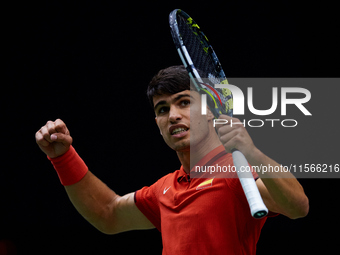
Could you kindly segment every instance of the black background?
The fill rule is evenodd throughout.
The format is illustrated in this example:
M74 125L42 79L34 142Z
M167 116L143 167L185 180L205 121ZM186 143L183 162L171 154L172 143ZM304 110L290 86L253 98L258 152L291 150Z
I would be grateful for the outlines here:
M338 77L337 19L333 12L337 6L311 4L298 6L293 2L250 2L225 3L213 1L203 5L198 4L157 2L153 4L137 2L90 1L72 2L50 1L44 3L16 2L3 6L2 31L2 52L4 56L3 78L1 95L2 165L0 172L0 239L11 239L20 254L106 254L115 253L133 254L140 251L150 254L161 254L162 247L160 234L156 230L146 231L135 231L112 236L102 234L83 219L72 206L51 165L35 143L34 133L49 120L60 118L65 121L74 140L73 144L92 172L120 195L136 190L179 168L180 164L175 153L165 145L154 122L154 115L145 95L146 86L151 78L159 69L181 63L173 44L168 25L168 15L174 8L181 8L190 14L206 33L218 55L228 77ZM330 251L334 250L339 221L337 215L337 179L300 179L310 200L310 214L303 219L293 220L280 216L267 221L258 244L258 254L304 254L320 251ZM339 137L336 133L337 95L339 88L335 87L332 91L313 90L311 106L319 113L309 118L287 144L287 134L276 131L267 138L265 133L258 137L254 131L250 131L256 145L275 159L289 163L289 158L296 160L300 154L303 159L300 163L337 163ZM328 105L327 113L318 107ZM331 153L334 162L325 156ZM319 155L323 162L316 162Z

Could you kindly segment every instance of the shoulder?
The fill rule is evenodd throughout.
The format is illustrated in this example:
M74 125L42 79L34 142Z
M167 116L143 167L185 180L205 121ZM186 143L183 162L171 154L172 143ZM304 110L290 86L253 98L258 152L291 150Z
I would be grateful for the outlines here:
M176 179L180 177L181 173L180 175L181 170L177 170L173 172L168 174L167 174L156 181L156 182L149 186L145 186L141 189L135 192L152 192L154 195L159 194L159 189L160 191L165 184L166 183L171 182Z
M181 170L177 170L164 176L157 180L153 185L160 186L161 186L166 182L174 180L180 177L181 175Z

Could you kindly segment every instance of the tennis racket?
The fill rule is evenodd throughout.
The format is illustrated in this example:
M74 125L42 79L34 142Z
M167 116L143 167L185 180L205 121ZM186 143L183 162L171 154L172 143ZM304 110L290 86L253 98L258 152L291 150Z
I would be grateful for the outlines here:
M207 104L214 115L216 119L222 114L232 116L233 112L233 99L231 91L225 88L218 88L218 84L227 84L228 82L221 65L214 51L207 38L195 21L186 13L180 9L174 9L169 16L169 21L172 37L182 62L186 68L193 83L197 90L202 96L202 100L206 100ZM232 152L233 161L237 171L238 176L246 197L250 208L251 214L254 218L261 218L267 215L268 211L262 199L252 174L248 166L248 163L244 155L239 151L235 149ZM244 171L244 169L249 169L249 171Z

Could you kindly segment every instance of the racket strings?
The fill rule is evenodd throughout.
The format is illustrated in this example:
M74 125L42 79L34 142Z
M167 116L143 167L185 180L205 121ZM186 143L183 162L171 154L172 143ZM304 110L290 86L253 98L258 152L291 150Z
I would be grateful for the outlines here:
M224 73L221 78L221 69L220 65L216 65L216 62L220 62L214 60L211 55L212 48L207 41L203 33L197 28L197 24L190 22L186 19L180 15L177 15L177 20L178 28L180 35L187 50L190 56L194 66L198 72L201 78L205 78L204 80L210 84L214 88L212 91L209 87L205 89L210 91L209 95L214 97L215 99L208 101L208 106L210 103L213 108L217 108L216 101L222 102L222 106L225 110L224 114L225 113L231 116L233 107L232 104L232 98L231 93L225 93L227 89L216 89L214 84L218 84L225 80ZM219 95L215 95L216 91ZM220 115L223 112L219 112Z
M218 74L215 69L215 65L210 55L206 52L209 49L204 47L204 42L201 38L203 35L194 27L190 24L188 24L186 19L181 16L177 16L177 20L178 24L179 32L189 54L190 55L194 65L199 72L202 78L211 78L211 76L215 77L217 80Z

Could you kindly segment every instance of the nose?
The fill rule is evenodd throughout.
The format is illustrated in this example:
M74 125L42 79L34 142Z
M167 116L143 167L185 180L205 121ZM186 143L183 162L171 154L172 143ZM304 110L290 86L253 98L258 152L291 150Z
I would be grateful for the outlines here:
M171 123L175 123L183 118L182 117L182 116L180 112L180 108L179 110L176 106L172 106L170 107L169 116L169 120Z

